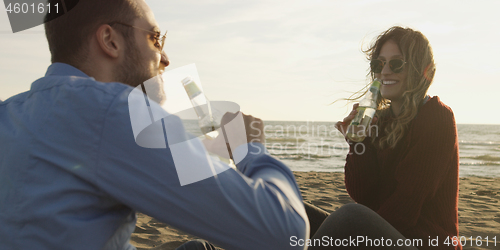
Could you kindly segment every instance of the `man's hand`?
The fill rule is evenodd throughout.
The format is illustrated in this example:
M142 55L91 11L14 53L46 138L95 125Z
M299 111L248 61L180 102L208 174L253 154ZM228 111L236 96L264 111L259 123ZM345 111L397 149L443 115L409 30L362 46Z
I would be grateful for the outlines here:
M261 119L254 117L250 115L246 115L240 112L234 113L227 112L222 118L221 123L221 127L219 130L219 136L213 140L204 140L203 142L208 151L209 151L225 158L232 158L231 148L234 149L241 145L252 142L265 144L264 125Z
M264 144L265 140L264 131L263 132L264 126L262 120L253 116L245 114L241 112L233 113L227 112L222 118L221 123L221 127L227 138L226 142L233 141L231 138L237 137L242 135L241 130L242 128L234 126L235 125L244 126L246 136L246 140L244 143L258 142ZM239 123L231 124L240 114L243 118L243 124ZM238 140L239 142L243 142L243 140Z

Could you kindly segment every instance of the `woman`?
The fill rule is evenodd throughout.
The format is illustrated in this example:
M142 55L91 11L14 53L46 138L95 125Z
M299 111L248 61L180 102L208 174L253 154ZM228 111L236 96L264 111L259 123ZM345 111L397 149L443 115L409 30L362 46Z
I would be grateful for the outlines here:
M408 239L422 239L423 245L418 249L461 249L460 245L453 237L458 235L458 203L459 153L456 126L452 110L441 102L438 97L428 97L426 93L433 80L435 69L431 47L426 37L419 32L408 28L392 27L380 35L366 53L370 62L370 76L381 80L381 86L377 112L372 126L371 137L367 137L360 145L349 141L350 151L346 158L345 173L346 189L353 200L372 209ZM306 204L310 216L312 232L321 219L321 211ZM356 104L353 111L341 122L337 123L337 128L342 132L347 131L347 127L356 114Z

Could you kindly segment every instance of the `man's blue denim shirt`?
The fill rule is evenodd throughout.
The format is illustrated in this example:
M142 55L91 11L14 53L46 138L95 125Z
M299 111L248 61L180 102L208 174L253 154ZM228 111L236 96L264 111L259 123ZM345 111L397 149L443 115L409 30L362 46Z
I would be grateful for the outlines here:
M301 196L292 173L285 165L269 156L261 143L253 144L244 160L237 165L238 170L228 169L210 178L187 185L180 184L169 147L151 149L137 145L132 130L127 99L133 88L120 83L101 83L86 75L81 71L67 64L55 63L49 67L46 76L34 82L29 91L0 102L0 249L136 249L128 242L136 223L135 211L139 211L191 234L201 237L227 249L290 249L290 237L306 238L309 233L308 222L301 200ZM208 156L206 151L193 147L192 155L203 157L213 166L225 167L223 163ZM167 126L174 126L180 135L185 134L181 121L173 118Z

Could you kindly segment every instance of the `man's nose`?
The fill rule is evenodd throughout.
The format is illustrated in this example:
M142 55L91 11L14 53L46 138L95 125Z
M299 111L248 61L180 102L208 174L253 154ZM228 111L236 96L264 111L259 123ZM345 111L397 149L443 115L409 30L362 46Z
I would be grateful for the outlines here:
M165 51L162 51L161 54L160 68L162 69L166 68L169 64L169 59Z

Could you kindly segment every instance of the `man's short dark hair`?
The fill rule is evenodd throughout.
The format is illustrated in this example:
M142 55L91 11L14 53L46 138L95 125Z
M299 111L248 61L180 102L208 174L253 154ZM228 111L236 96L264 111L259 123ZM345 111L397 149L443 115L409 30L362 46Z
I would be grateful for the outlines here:
M88 45L91 37L100 25L106 24L117 21L124 23L132 23L136 18L140 18L140 13L137 6L136 0L53 0L49 0L52 6L59 3L60 9L69 9L68 12L60 16L53 11L45 16L45 31L49 47L52 57L51 59L52 63L59 62L66 63L78 67L82 62L86 61L88 54ZM122 26L114 26L126 39L130 39L132 31Z

